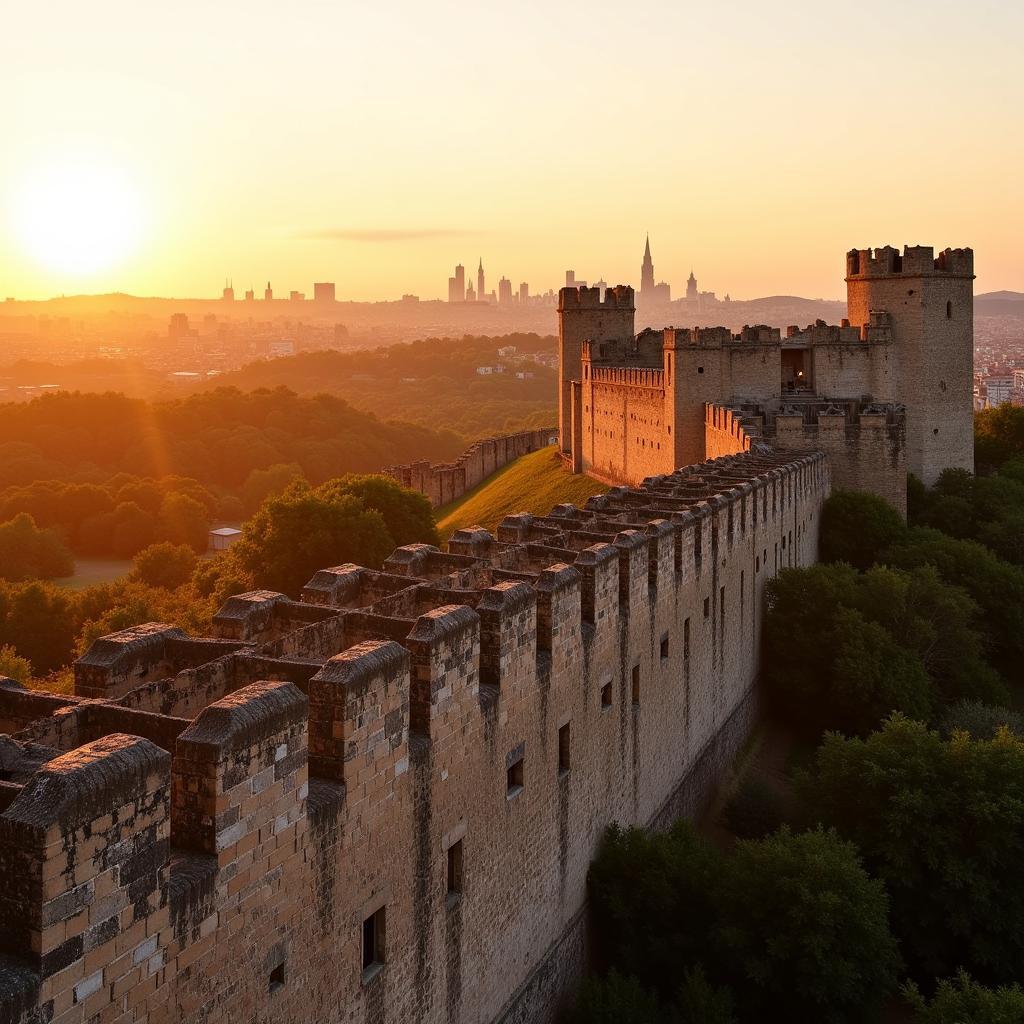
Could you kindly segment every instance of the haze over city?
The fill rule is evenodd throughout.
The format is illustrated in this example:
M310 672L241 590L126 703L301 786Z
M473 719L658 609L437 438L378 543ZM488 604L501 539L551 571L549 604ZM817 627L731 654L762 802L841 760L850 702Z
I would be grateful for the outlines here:
M656 242L657 274L681 294L688 271L735 298L785 293L838 299L846 247L901 240L968 239L978 253L977 291L1021 288L1018 194L1024 139L1014 128L1024 97L1018 62L1024 15L1019 5L930 3L827 5L791 0L771 5L522 3L512 6L398 3L371 6L309 2L287 9L271 3L180 3L171 12L120 2L12 5L0 46L0 85L5 96L5 158L0 165L0 293L21 298L116 291L145 295L213 297L228 277L239 294L272 278L285 291L332 279L340 299L445 298L445 278L458 261L472 268L483 254L493 281L503 274L540 292L561 285L567 266L585 278L637 282L639 240L649 230Z

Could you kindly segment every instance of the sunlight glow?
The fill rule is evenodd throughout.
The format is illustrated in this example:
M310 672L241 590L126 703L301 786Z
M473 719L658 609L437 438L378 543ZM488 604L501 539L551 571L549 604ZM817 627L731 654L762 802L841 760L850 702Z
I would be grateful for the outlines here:
M141 196L133 182L116 166L92 157L75 157L52 162L34 170L14 196L13 217L16 231L27 254L51 271L83 276L107 269L121 262L135 250L141 240L143 223Z

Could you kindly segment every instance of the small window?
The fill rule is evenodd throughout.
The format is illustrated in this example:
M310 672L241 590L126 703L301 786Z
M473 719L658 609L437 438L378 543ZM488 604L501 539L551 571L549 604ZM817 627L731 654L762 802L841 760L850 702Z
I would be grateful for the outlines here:
M760 556L756 556L755 561L755 573L758 573L760 570Z
M952 305L951 301L947 301L946 306L946 318L950 320L952 319Z
M522 790L524 786L524 756L520 756L510 764L507 770L507 798L511 799L519 794Z
M601 689L601 704L602 710L606 710L612 707L612 684L609 682L604 685Z
M710 598L706 597L703 602L703 612L704 618L708 618L710 614Z
M282 962L270 972L269 981L269 992L272 994L283 988L285 984L285 966Z
M640 664L635 664L632 669L631 680L631 688L632 702L635 708L640 705ZM663 649L667 643L667 640L663 640ZM667 649L663 655L663 657L667 657Z
M560 776L566 774L570 769L571 752L570 739L570 724L566 723L558 729L558 764Z
M463 843L461 839L450 845L447 851L447 893L449 898L461 896L463 889Z
M703 374L704 372L704 367L702 366L698 366L697 370L698 374Z
M660 657L663 661L668 659L669 655L669 636L666 632L662 637L660 643Z
M686 617L684 621L683 650L683 654L684 660L689 659L690 655L690 618Z
M364 976L364 980L368 980L371 975L385 963L385 946L386 908L382 907L363 921L363 955L362 959Z

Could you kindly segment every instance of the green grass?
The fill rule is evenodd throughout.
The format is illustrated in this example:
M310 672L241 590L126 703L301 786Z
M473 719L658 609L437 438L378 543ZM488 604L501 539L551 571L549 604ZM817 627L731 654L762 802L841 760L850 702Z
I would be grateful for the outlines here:
M563 503L584 504L590 496L607 492L608 487L584 475L574 475L564 469L556 449L552 446L521 457L499 470L457 501L438 509L435 514L442 540L447 540L456 529L478 525L493 531L506 515L521 512L546 516L554 506Z
M74 575L53 581L70 589L81 589L97 584L111 582L128 574L133 568L132 560L89 558L76 558Z

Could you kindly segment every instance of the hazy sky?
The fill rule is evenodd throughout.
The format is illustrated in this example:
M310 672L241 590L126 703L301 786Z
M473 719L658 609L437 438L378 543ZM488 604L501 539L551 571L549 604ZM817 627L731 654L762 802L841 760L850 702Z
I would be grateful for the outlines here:
M679 293L692 264L702 287L742 297L781 292L840 297L846 248L909 243L975 247L978 291L1023 287L1024 77L1021 73L1024 4L983 1L862 0L841 4L812 0L605 3L522 0L502 3L186 0L161 5L123 0L8 0L0 43L3 144L0 150L0 295L42 297L61 292L121 290L142 294L213 295L231 275L238 293L271 279L278 293L334 279L340 297L442 296L456 261L473 269L482 254L491 285L503 274L538 291L559 285L568 266L589 279L638 282L644 233L650 230L656 273ZM77 271L60 270L39 234L74 219L83 205L81 231L94 234L113 221L114 240L97 239L96 252L127 247L120 260L98 271L89 264L90 243ZM64 184L81 165L99 184L84 201Z

